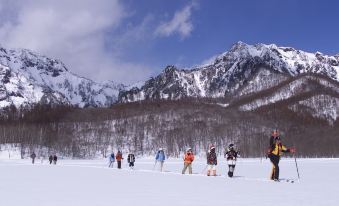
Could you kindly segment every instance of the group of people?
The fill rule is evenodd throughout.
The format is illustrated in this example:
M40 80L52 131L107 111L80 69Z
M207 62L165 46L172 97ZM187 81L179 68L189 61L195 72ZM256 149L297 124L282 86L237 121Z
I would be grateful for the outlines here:
M51 165L53 161L53 165L54 163L56 165L58 158L56 154L54 155L50 155L49 158L49 162Z
M279 130L274 130L270 138L269 144L269 148L267 152L267 156L270 160L273 166L271 171L270 179L275 181L279 181L279 163L281 156L285 153L294 153L296 152L295 148L288 148L282 144L281 139L279 135ZM224 156L226 158L228 166L228 176L232 178L235 169L237 158L239 154L239 151L235 149L235 145L232 143L230 143L225 151ZM207 153L207 176L216 176L217 156L214 145L211 145ZM192 174L192 163L194 159L194 156L191 148L188 148L185 154L184 159L184 167L181 174L185 174L188 167L189 169L189 173Z
M50 155L49 158L49 163L52 164L52 163L56 165L58 158L56 154L54 155ZM35 163L35 159L37 155L36 155L34 151L30 156L32 160L32 164L34 164Z
M279 134L278 130L274 130L270 138L269 144L269 148L267 152L267 156L270 160L273 166L271 176L270 174L270 179L275 181L279 181L279 163L282 153L295 153L295 148L286 148L282 143ZM227 175L232 178L235 170L235 168L237 159L239 155L239 150L236 149L234 144L232 143L225 149L224 156L227 162L228 167L228 171ZM218 163L217 158L216 148L212 145L210 145L206 155L207 159L207 164L204 172L207 168L207 176L217 176L216 168ZM183 156L184 166L182 170L182 174L185 174L188 168L189 175L192 174L192 164L194 160L194 156L193 152L191 148L187 148ZM164 171L163 170L164 163L166 158L165 153L163 148L159 148L156 154L155 159L154 170L157 165L160 167L160 171ZM116 160L118 164L117 168L121 169L121 162L123 159L120 149L115 156L113 152L109 158L109 167L113 167L114 162ZM129 153L127 159L130 168L134 168L135 157L133 153Z
M224 158L225 156L228 166L228 175L229 177L233 177L233 175L239 151L238 152L235 148L235 146L232 142L231 144L229 144L224 153ZM207 158L207 167L206 165L207 171L207 176L215 176L217 175L216 171L216 167L218 163L217 158L216 150L214 146L212 145L211 145L208 151L206 156ZM185 171L183 169L183 175ZM191 174L192 174L191 170L190 173Z
M271 174L270 179L275 181L279 181L279 163L282 153L295 153L295 148L287 148L282 144L281 139L277 130L274 130L270 138L269 143L269 148L267 152L267 156L270 160L273 166ZM239 151L235 149L235 145L232 143L228 145L225 151L224 156L226 159L228 166L228 176L232 178L235 169L236 163L239 153ZM207 167L203 170L207 170L207 176L217 176L216 167L218 162L217 159L216 148L212 145L210 145L206 155L207 159ZM185 174L188 168L189 174L192 174L192 164L194 160L194 156L193 152L191 148L187 148L183 157L184 165L182 170L182 174ZM122 165L123 155L120 149L116 154L112 153L109 157L109 166L111 169L114 165L114 162L117 161L117 168L121 169ZM159 148L156 154L154 168L159 165L160 171L164 171L163 170L164 163L166 158L165 153L163 148ZM135 155L131 152L127 156L127 161L129 165L129 168L134 169ZM58 159L57 155L49 155L49 164L56 164ZM35 162L36 155L34 152L31 154L32 164L36 163Z
M113 168L115 160L117 161L117 168L120 169L121 169L122 165L122 160L124 159L121 151L119 149L117 153L116 154L116 155L112 152L110 156L109 157L109 167L112 168ZM129 153L127 159L129 166L130 169L134 169L135 155L133 153Z

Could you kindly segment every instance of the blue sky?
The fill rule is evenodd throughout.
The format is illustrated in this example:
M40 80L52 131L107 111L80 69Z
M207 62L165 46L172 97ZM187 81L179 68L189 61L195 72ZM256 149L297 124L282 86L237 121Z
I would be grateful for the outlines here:
M0 0L0 44L6 47L24 47L63 60L70 69L76 73L98 81L109 80L126 83L131 83L145 79L160 72L166 65L173 64L183 67L187 67L201 63L215 55L227 51L236 41L242 41L249 44L262 43L274 43L280 46L290 46L299 49L312 52L319 51L326 54L334 54L339 53L338 31L339 15L339 3L335 1L305 0L169 0L102 0L98 1L88 0L61 0L57 1L47 0Z
M260 0L256 1L250 0L227 1L223 0L218 1L200 0L196 9L193 9L191 19L194 28L188 37L183 39L178 35L173 35L167 38L159 38L154 40L152 47L148 48L147 52L138 52L141 58L147 58L147 56L153 56L152 60L158 64L163 66L167 64L181 64L187 66L197 64L211 56L226 51L234 43L240 40L250 44L261 43L273 43L284 46L290 46L309 51L320 51L327 54L334 54L339 53L339 42L338 38L339 24L339 3L333 3L329 4L322 1L309 0L311 1L286 0L282 1L274 0ZM153 8L146 6L146 1L139 1L139 3L132 6L140 8L139 13L151 13L155 11L160 13L171 14L185 6L186 1L159 1L168 3L154 4Z

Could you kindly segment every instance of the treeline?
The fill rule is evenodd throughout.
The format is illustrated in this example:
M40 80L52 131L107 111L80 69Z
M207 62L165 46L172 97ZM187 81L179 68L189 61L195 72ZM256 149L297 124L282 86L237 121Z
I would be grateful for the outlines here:
M40 147L47 148L48 152L57 152L63 155L76 158L89 158L99 155L106 157L111 150L121 149L126 152L132 151L139 155L152 155L160 147L166 148L167 155L178 156L188 147L192 147L195 153L204 154L208 145L213 143L217 148L217 153L222 154L228 143L235 143L240 151L243 157L261 157L265 155L270 133L275 127L281 130L281 135L285 144L289 146L296 146L298 156L311 157L339 157L339 126L337 120L333 125L329 125L326 121L314 118L310 115L296 113L283 106L267 107L254 112L241 112L233 107L226 108L216 104L216 100L208 99L185 99L178 101L167 101L163 100L138 102L114 105L110 108L80 108L69 106L53 105L37 105L33 107L17 109L13 107L6 108L1 112L0 125L0 144L8 143L20 145L24 152L23 156Z

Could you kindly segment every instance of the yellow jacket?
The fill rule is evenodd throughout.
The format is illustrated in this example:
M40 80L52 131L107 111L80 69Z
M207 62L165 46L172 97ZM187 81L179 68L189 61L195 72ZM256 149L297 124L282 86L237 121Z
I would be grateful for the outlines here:
M271 154L278 155L276 156L280 156L283 154L281 153L288 152L289 152L289 149L288 149L283 145L280 143L281 144L276 143L275 142L272 146Z

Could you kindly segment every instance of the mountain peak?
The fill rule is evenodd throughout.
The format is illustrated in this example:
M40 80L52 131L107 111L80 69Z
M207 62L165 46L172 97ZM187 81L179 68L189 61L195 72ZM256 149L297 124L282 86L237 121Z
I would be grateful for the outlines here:
M179 70L172 66L167 66L161 74L153 78L152 81L147 82L137 90L122 92L120 101L136 101L145 99L160 98L169 98L173 99L185 97L224 97L238 92L240 88L257 78L253 84L255 87L262 88L262 84L266 84L266 88L273 86L276 81L284 80L287 76L293 77L305 73L309 73L322 74L336 81L339 81L339 60L331 56L324 55L320 53L312 53L306 52L289 47L279 47L274 44L260 44L250 45L238 40L230 50L219 55L212 61L199 67L193 67L188 70ZM275 79L273 82L269 79Z
M42 55L27 49L15 49L7 50L3 48L0 51L0 108L12 105L18 106L35 104L40 102L45 103L62 103L80 106L81 107L98 107L109 106L117 100L119 91L125 87L111 82L105 82L105 84L97 83L89 79L81 77L69 71L63 63L59 60Z
M164 70L165 73L171 73L177 70L177 68L173 65L170 65L166 66L166 68Z

